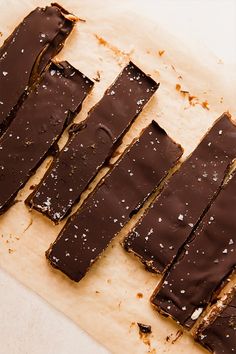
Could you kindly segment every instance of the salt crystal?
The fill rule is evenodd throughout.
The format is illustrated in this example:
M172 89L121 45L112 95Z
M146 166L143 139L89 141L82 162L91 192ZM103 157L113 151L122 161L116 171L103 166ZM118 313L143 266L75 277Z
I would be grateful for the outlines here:
M197 320L203 311L203 308L198 308L192 313L191 318L193 320Z

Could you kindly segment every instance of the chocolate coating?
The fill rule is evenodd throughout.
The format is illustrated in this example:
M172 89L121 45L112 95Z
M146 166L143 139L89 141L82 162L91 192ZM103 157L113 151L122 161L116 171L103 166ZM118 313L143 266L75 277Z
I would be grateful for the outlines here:
M236 127L225 113L206 135L190 157L184 162L180 168L171 178L163 190L135 228L128 236L124 245L126 249L139 257L141 261L154 271L164 273L177 254L180 248L189 236L193 228L200 219L209 204L220 189L223 180L228 169L229 165L236 156Z
M224 281L236 266L236 220L235 216L236 204L236 173L224 188L223 187L191 237L190 242L186 244L183 250L176 261L169 270L162 283L158 287L156 293L152 299L152 303L157 306L160 311L169 315L175 319L181 324L187 327L192 327L202 312L212 299L214 294L218 290L224 285Z
M219 313L217 318L209 324L209 326L199 335L198 340L205 347L215 354L228 354L236 352L236 290L235 288L234 295L231 301L226 308L223 309L223 311Z
M86 273L90 267L106 248L111 240L121 229L133 214L133 212L138 210L150 194L159 184L176 162L182 154L182 150L179 145L175 144L157 124L154 122L145 129L141 136L124 154L114 166L109 174L106 175L103 181L97 188L93 194L89 197L81 209L70 218L55 242L47 253L47 257L53 266L68 275L72 280L79 281Z
M74 25L75 21L64 17L69 13L56 5L44 8L37 8L28 15L18 26L14 31L6 40L0 50L0 135L6 128L12 119L15 112L25 96L28 89L41 73L52 58L62 47L65 40L70 33Z
M79 110L84 99L91 90L92 84L90 80L66 62L58 64L51 64L48 70L44 73L39 84L32 90L18 111L16 117L0 139L0 211L1 213L9 207L20 188L22 188L33 173L45 157L55 145L61 134L72 118Z
M100 168L109 158L115 149L121 138L147 102L159 86L148 76L143 73L140 69L130 62L123 70L115 81L105 93L101 100L89 113L86 121L73 130L73 134L64 148L56 158L50 169L39 186L35 191L29 203L35 209L43 213L56 223L61 220L70 212L72 207L80 198L81 194L95 176ZM45 208L48 198L50 198L50 208Z

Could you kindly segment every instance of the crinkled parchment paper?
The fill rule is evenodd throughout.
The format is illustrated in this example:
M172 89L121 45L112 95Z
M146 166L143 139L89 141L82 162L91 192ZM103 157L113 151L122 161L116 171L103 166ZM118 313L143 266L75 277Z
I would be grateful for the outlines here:
M131 59L147 73L162 84L160 88L127 134L119 152L154 118L168 133L174 139L185 148L185 157L192 151L211 124L224 111L229 111L235 116L235 104L236 80L233 72L226 69L223 64L202 48L197 48L192 44L185 45L158 25L158 13L154 16L144 1L62 0L59 3L87 22L79 21L74 31L58 59L66 59L91 78L101 77L76 120L84 119L88 110L101 98L105 89L115 78L124 65ZM72 282L59 272L51 268L46 261L44 254L59 232L64 223L55 226L48 220L36 212L28 210L23 202L30 191L29 187L37 183L51 161L49 157L17 197L18 202L6 213L0 217L0 266L10 273L17 279L47 300L50 304L63 312L113 353L186 353L201 353L205 352L191 338L188 334L183 334L177 339L180 329L174 322L159 315L150 305L149 298L161 277L147 272L137 260L123 250L119 243L127 232L131 224L123 230L105 252L101 259L95 264L84 279L78 284ZM0 29L2 33L1 42L7 37L26 14L37 6L45 6L48 2L33 0L9 0L0 2ZM136 322L152 325L152 334L147 338L140 338ZM66 132L60 142L61 147L67 138Z

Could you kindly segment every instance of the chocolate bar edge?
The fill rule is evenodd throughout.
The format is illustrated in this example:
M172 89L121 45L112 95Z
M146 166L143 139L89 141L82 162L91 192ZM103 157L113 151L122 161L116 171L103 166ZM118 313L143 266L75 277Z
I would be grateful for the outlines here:
M161 196L161 194L165 188L167 188L169 183L174 175L180 171L182 163L184 163L190 158L192 154L198 146L208 134L213 127L219 120L225 116L229 119L232 124L236 126L236 122L232 120L232 115L228 112L223 112L221 116L214 121L212 126L208 128L207 132L203 136L196 147L192 152L183 162L178 165L176 170L166 182L163 187L155 198L151 204L132 229L122 242L123 248L129 253L133 254L137 260L139 260L145 267L146 271L153 272L159 274L165 274L166 272L174 262L177 257L184 247L187 242L189 242L191 236L189 235L188 239L184 243L179 250L174 260L167 266L161 271L153 265L153 262L145 260L142 256L137 253L130 247L128 243L129 235L133 233L135 230L142 222L149 210ZM192 230L191 233L192 234L199 224L203 217L210 207L212 203L215 199L219 193L223 184L223 180L222 183L214 196L205 209ZM229 172L233 162L226 167L225 174L224 180Z
M207 316L207 318L203 318L196 330L194 331L193 336L194 340L202 346L212 352L212 348L211 348L201 341L201 336L202 332L212 325L226 308L229 306L233 299L236 295L236 284L234 287L230 289L230 291L221 298L218 301L211 311Z
M65 123L63 128L61 132L58 136L56 141L52 144L46 154L39 160L37 164L31 172L28 179L15 193L11 198L8 203L5 204L0 210L0 215L1 215L7 211L11 206L15 204L15 199L19 191L24 188L24 187L29 180L35 173L44 160L49 156L53 156L55 149L56 151L57 144L60 138L70 123L73 118L78 114L82 107L82 105L86 97L84 97L80 104L74 112L72 112L68 110L67 118L65 119ZM66 61L57 62L51 61L50 66L49 64L48 69L55 67L56 68L60 70L68 69L70 68L78 72L79 70L75 69L71 64ZM39 85L43 79L44 75L47 72L45 71L40 78L40 80L33 86L35 87ZM93 81L86 77L86 80L88 80L90 85L90 90L88 93L92 90L93 86ZM24 201L27 205L27 201L30 196Z
M36 66L39 70L41 57L45 54L43 49L36 58L32 68L28 83L28 87L21 93L16 104L10 110L5 118L0 125L0 137L2 136L16 116L17 112L24 102L30 92L34 87L40 80L42 75L47 69L50 64L50 60L44 67L41 71L37 73ZM56 56L63 48L68 37L72 31L76 22L76 17L57 3L52 3L51 6L57 7L60 11L61 15L68 21L70 21L72 26L68 33L62 33L61 35L59 31L55 38L50 43L46 49L45 52L52 47L58 42L56 51L52 54L51 59ZM25 17L14 30L4 41L1 47L5 45L13 35L16 29L20 27L24 21ZM46 6L43 8L38 7L30 12L34 12L37 9L41 9L45 10L48 6ZM60 37L64 38L60 41ZM30 14L26 15L29 16ZM68 16L71 15L71 17Z
M180 325L187 330L191 329L195 324L197 320L191 320L190 317L184 323L180 323L178 319L171 314L167 312L155 303L155 299L171 269L172 266L177 262L181 261L181 255L185 253L186 249L185 247L189 244L194 236L195 231L203 218L217 198L217 197L224 188L230 181L230 176L233 176L236 172L236 170L230 173L230 169L234 162L231 162L228 166L225 172L224 178L214 197L209 204L192 230L188 238L180 248L177 254L174 259L171 263L166 269L164 275L158 284L156 288L150 298L151 305L162 315L171 319ZM232 269L219 283L219 284L214 290L208 303L203 306L203 313L200 318L204 317L204 312L209 305L213 305L214 301L216 301L218 296L221 291L226 285L230 276L234 273L235 269ZM225 179L229 176L229 180L225 183Z
M53 243L51 243L50 247L45 253L46 258L49 264L54 268L61 272L59 267L56 262L55 262L50 258L50 254L53 247L60 238L61 234L63 234L63 231L67 224L74 220L72 219L78 214L83 211L84 207L86 207L86 202L89 198L93 196L113 170L119 163L120 159L121 161L125 155L134 145L140 138L144 132L148 129L150 125L153 125L164 133L176 146L180 152L179 157L177 157L175 161L172 162L174 167L176 163L182 156L183 150L182 146L169 137L165 130L161 127L159 125L155 120L153 120L149 125L142 129L138 136L133 139L130 145L126 147L125 151L123 152L115 163L106 174L98 183L93 191L87 196L79 210L77 211L69 217L65 225ZM69 279L73 281L78 282L87 274L95 262L101 258L103 254L117 235L121 230L115 233L101 253L96 257L90 265L86 273L79 278L72 278L71 275L67 274L65 270L63 272ZM144 205L147 199L147 197L140 206L138 210L140 210ZM160 182L160 183L166 178L166 174ZM155 192L154 189L149 195ZM126 224L130 221L129 219Z
M109 154L106 158L104 162L98 170L92 175L87 184L84 191L88 188L89 184L95 179L100 170L104 167L109 167L109 161L120 145L124 136L132 126L136 119L143 110L153 96L152 95L148 102L144 106L139 113L137 113L123 131L121 135L115 142L112 146ZM67 212L56 219L52 218L51 214L48 213L48 210L42 212L42 209L37 206L38 205L33 203L33 198L36 192L37 191L33 191L27 199L27 203L26 204L30 206L30 208L35 210L43 215L53 222L56 225L66 218L70 214L74 207L80 200L82 192L77 198L75 203L67 210ZM89 111L86 117L83 121L78 124L77 123L78 127L85 126L90 117L91 112L95 110L97 106L100 102L100 99ZM45 173L42 179L35 189L36 190L40 187L44 180L51 172L54 167L53 165L57 157L56 155L55 158L52 162L49 168ZM145 74L151 82L153 86L153 95L156 92L160 85L160 83L156 83L154 79L152 79L150 75ZM105 91L102 97L104 97L120 76L122 75L124 68L115 79ZM135 67L138 71L142 70L131 61L130 60L126 66L131 65ZM69 138L64 146L70 142L71 136L77 133L77 131L69 134ZM133 143L133 140L121 155L119 159ZM162 131L166 133L162 127L158 126ZM174 143L179 146L183 150L179 143ZM146 128L139 134L141 135ZM108 172L110 172L110 168Z
M201 332L202 332L214 322L217 318L231 302L236 294L236 287L233 287L229 292L220 298L218 299L218 303L216 302L211 310L212 311L207 314L207 317L204 317L197 328L194 333L194 336L197 340L197 338Z

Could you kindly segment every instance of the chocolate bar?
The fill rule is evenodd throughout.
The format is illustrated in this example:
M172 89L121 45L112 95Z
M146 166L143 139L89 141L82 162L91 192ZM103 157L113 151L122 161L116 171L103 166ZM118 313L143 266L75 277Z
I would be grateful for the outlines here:
M177 254L180 248L186 240L206 209L220 189L229 165L236 156L236 128L227 114L223 114L220 118L206 135L190 157L184 162L180 168L171 178L163 190L134 229L128 236L124 242L124 246L127 251L132 252L139 257L144 264L152 271L157 272L164 273L171 263Z
M222 189L201 221L175 262L170 268L168 272L152 297L152 303L157 307L160 312L167 314L178 321L182 325L186 327L191 328L205 308L214 298L236 266L236 220L235 216L236 204L236 173L231 180Z
M228 305L223 307L218 314L218 316L210 320L208 325L202 332L198 334L197 340L205 347L215 354L227 354L236 352L236 287L230 296L230 301Z
M37 8L26 17L6 40L0 50L0 134L6 129L18 107L26 96L26 92L32 84L42 72L52 57L56 55L62 47L65 40L71 32L75 22L75 18L58 5L54 4L53 6L42 8Z
M30 206L44 214L55 222L58 222L68 215L72 207L80 198L81 194L95 176L100 168L109 158L114 151L120 139L127 130L135 118L159 86L148 76L143 73L140 69L130 62L123 70L116 80L106 92L100 101L90 112L85 122L78 126L73 128L71 137L62 151L55 159L50 169L43 179L41 183L32 194L28 201ZM50 207L46 208L48 199L50 199Z
M103 181L88 198L82 208L70 218L56 240L47 253L47 257L53 267L57 268L73 280L78 281L85 275L91 265L97 260L113 238L121 229L134 213L138 211L152 191L157 187L168 172L176 163L182 154L182 150L179 145L175 144L157 124L158 123L152 122L140 137L124 154L105 177Z
M42 161L56 146L57 141L65 128L71 121L74 116L80 109L83 101L92 88L92 82L77 70L71 66L66 61L59 64L52 63L49 68L44 74L40 82L30 93L18 111L16 117L0 139L0 213L4 212L11 204L19 189L23 187L27 181Z

